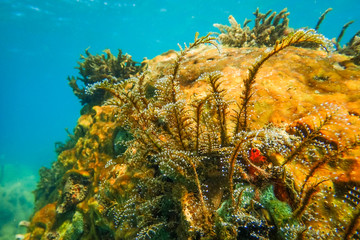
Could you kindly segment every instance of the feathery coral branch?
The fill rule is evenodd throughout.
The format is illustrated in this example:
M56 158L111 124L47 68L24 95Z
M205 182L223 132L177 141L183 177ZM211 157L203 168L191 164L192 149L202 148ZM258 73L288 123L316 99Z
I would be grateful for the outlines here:
M253 95L252 87L254 86L256 76L261 66L272 56L289 46L296 44L308 42L316 43L322 45L325 49L328 44L328 42L323 35L317 34L314 30L311 29L307 30L299 30L292 34L290 34L286 37L285 37L280 41L276 41L275 45L270 52L266 54L258 61L249 68L249 72L248 77L243 80L244 88L242 92L240 108L239 112L244 116L239 115L238 117L236 129L244 130L248 130L249 104L250 100ZM239 132L235 132L236 135Z

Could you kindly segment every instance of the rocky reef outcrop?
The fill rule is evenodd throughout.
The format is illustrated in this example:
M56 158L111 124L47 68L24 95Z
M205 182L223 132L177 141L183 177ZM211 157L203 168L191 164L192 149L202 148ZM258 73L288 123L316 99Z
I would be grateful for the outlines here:
M208 35L200 38L197 33L194 42L176 52L170 51L145 62L148 67L126 79L107 78L88 86L86 93L90 95L100 89L105 95L102 105L85 105L70 144L65 144L59 152L58 160L51 169L44 170L36 194L36 211L24 239L320 239L349 239L358 235L360 210L360 68L351 61L351 57L319 49L299 48L297 44L312 43L323 46L329 44L324 37L312 30L300 30L289 34L269 47L234 48L222 46L220 53L215 37Z

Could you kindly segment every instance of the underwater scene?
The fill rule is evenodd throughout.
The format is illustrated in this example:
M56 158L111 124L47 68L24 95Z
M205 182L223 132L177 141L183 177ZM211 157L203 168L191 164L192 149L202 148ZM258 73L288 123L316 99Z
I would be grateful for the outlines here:
M1 100L0 133L0 240L97 240L246 239L290 240L295 239L360 239L360 0L309 0L297 1L275 0L200 1L142 0L0 0Z

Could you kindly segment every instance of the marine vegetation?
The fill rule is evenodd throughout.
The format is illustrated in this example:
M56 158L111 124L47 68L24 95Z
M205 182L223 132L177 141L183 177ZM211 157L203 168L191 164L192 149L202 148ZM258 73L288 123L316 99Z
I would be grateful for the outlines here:
M219 24L214 24L214 26L220 30L218 37L222 44L231 47L256 47L273 46L277 40L288 35L295 30L289 27L289 19L287 18L290 13L285 8L277 14L277 13L270 10L264 14L259 12L259 8L254 12L255 20L254 26L251 30L248 24L252 21L248 19L245 19L242 27L231 14L229 18L230 26ZM352 37L348 43L343 46L340 43L346 30L354 21L350 21L344 25L338 37L333 40L336 50L341 53L347 55L352 56L352 60L355 64L360 65L360 30ZM318 31L327 14L334 9L329 8L321 15L314 29ZM319 45L315 43L304 43L297 45L299 46L317 49Z
M87 85L84 93L91 98L102 91L102 106L94 105L90 110L84 111L75 130L74 146L59 152L58 160L51 170L42 170L42 177L37 190L37 208L24 239L350 239L359 238L360 204L360 121L359 68L342 69L339 63L350 57L337 54L327 55L332 43L313 29L300 29L278 39L269 48L249 48L237 49L220 46L212 33L201 37L196 32L194 42L181 47L178 52L169 52L148 61L148 68L126 79L110 74ZM324 50L303 49L297 47L308 42L322 46Z
M85 51L86 56L82 55L81 56L82 61L78 62L79 66L77 68L81 76L76 78L72 76L73 77L68 77L69 84L72 89L74 93L80 100L82 104L98 105L106 98L103 92L98 92L95 96L90 96L85 94L85 88L89 85L101 81L105 78L115 77L118 81L122 81L135 75L141 71L143 66L140 66L137 62L133 61L131 56L127 54L123 55L121 50L119 50L117 57L113 55L109 49L104 50L105 54L97 55L92 55L87 48ZM81 81L83 86L82 89L76 82Z
M221 43L227 46L238 47L256 47L271 46L275 44L277 40L286 35L292 30L288 28L289 23L289 19L286 17L291 13L287 12L286 8L281 11L277 14L271 10L264 14L259 12L259 8L253 13L255 16L255 26L251 29L248 25L252 20L245 19L242 27L235 19L232 15L229 16L229 20L230 26L219 24L214 24L214 26L220 30L219 39Z
M107 79L88 88L89 94L98 88L113 93L114 97L105 103L119 108L118 120L120 125L130 133L133 139L124 143L128 147L123 156L125 162L141 169L151 169L152 173L149 178L143 178L139 183L139 189L123 202L113 203L108 211L115 216L115 225L123 232L139 228L133 238L144 239L151 236L157 238L166 233L173 237L197 239L266 239L276 236L286 238L298 237L315 238L318 230L311 230L318 220L316 216L321 209L310 206L316 197L334 195L331 176L319 177L316 172L323 166L331 162L336 167L336 162L343 154L359 145L359 137L351 138L339 132L333 132L333 125L350 123L345 113L341 113L338 106L326 103L309 117L298 120L286 127L276 127L271 124L259 129L253 129L249 122L251 113L253 90L257 73L266 60L291 45L306 42L312 42L327 46L326 39L312 30L300 30L275 43L274 47L249 68L248 76L243 81L244 88L234 110L229 107L235 103L226 100L226 90L223 86L222 74L218 72L204 73L197 81L205 82L208 86L207 91L187 99L181 91L178 75L181 63L187 53L200 44L209 43L215 45L214 38L208 35L200 38L196 34L194 42L180 51L168 75L158 79L146 79L146 72L139 78L133 78L123 83L113 84ZM293 165L300 165L305 178L299 182L295 182L290 170ZM325 236L336 237L341 230L323 229ZM105 193L99 191L99 198L105 203L114 200ZM146 98L146 90L150 84L156 89L154 95ZM335 215L331 221L339 221Z
M340 40L341 40L344 33L346 29L353 21L351 21L344 25L344 26L340 34L336 40L335 44L339 52L346 55L353 56L351 60L355 63L355 64L360 65L360 31L357 32L344 47L340 45Z
M354 21L349 21L343 26L337 38L333 40L334 43L337 51L343 54L350 56L352 56L352 60L355 64L360 65L360 31L357 32L350 40L346 45L342 46L341 45L340 43L344 34L346 30ZM317 32L320 26L320 25L325 18L325 17L329 12L333 10L332 8L329 8L321 15L315 29Z

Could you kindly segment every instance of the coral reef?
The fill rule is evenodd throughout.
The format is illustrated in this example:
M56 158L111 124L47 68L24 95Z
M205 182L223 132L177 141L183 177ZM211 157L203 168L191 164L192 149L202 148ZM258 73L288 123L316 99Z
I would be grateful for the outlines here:
M101 91L106 95L101 106L96 105L82 113L75 130L72 146L59 151L58 161L48 170L42 170L42 177L36 192L38 208L32 219L25 239L325 239L350 239L356 237L359 231L360 141L360 68L355 65L342 66L351 57L326 51L295 47L300 44L313 43L328 49L330 42L312 29L295 31L273 42L271 48L232 48L223 46L220 53L216 37L209 34L200 38L196 33L194 43L180 47L180 52L170 51L148 61L148 67L136 76L125 79L110 74L87 85L86 93L91 97ZM278 21L287 17L286 10L278 15L257 13L258 23L279 26Z
M92 55L87 48L85 51L86 56L81 55L81 60L83 61L78 62L79 66L78 67L81 77L68 77L69 84L72 89L74 93L80 100L82 104L99 105L106 97L103 92L98 92L95 96L90 96L85 94L85 88L81 88L76 82L81 81L83 86L86 87L91 84L101 81L106 78L111 79L115 77L117 81L122 81L135 75L141 71L146 66L137 64L137 62L133 61L131 56L127 54L123 55L120 49L116 58L108 49L104 50L105 54L99 55Z
M339 52L353 57L351 59L355 64L360 65L360 31L358 31L344 47L341 47L339 41L340 43L341 37L342 35L339 36L336 42L337 48ZM342 32L345 31L347 25L345 25Z
M247 26L252 20L245 19L242 27L235 19L232 15L229 16L229 20L230 26L219 24L214 24L214 26L220 30L221 34L219 35L219 39L221 43L227 46L236 47L257 47L270 46L274 45L276 41L282 37L287 35L292 31L288 26L289 22L287 9L285 8L277 14L271 10L264 14L259 12L259 8L253 13L255 16L255 26L251 29Z
M248 19L244 19L243 27L238 23L232 15L229 16L229 20L230 26L219 24L214 24L214 27L218 28L221 32L218 37L222 44L227 46L240 48L243 47L256 47L273 46L276 41L286 36L294 31L293 29L289 27L289 19L286 17L290 14L286 8L277 14L271 10L264 14L259 12L259 8L254 13L255 17L255 23L252 29L247 25L252 21ZM344 25L339 35L333 42L337 51L348 56L352 56L351 61L360 66L360 30L352 37L348 43L343 46L341 46L340 42L346 30L354 21L350 21ZM321 15L314 29L318 31L327 14L334 9L329 8ZM297 46L316 49L321 47L318 43L310 42L305 42L297 45Z
M341 46L340 42L346 30L354 21L349 21L343 26L338 37L336 39L332 39L337 51L341 53L352 57L351 61L358 65L360 65L360 31L357 32L350 40L346 45L342 46ZM319 28L325 17L329 12L333 10L332 8L329 8L321 15L315 29L317 32Z
M319 19L314 29L315 31L319 31L318 30L321 24L325 18L328 13L333 10L332 8L328 8L319 18Z

